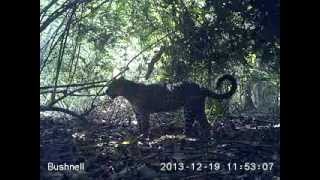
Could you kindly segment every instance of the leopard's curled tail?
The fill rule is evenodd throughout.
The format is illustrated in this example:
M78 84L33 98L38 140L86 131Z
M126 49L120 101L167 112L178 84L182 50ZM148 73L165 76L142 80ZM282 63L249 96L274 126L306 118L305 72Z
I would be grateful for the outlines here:
M210 97L216 99L225 99L229 98L236 92L237 86L237 82L235 78L231 75L227 74L225 75L224 75L217 80L216 88L219 89L224 81L226 80L230 82L231 84L231 88L228 92L221 94L216 93L206 88L202 88L202 89L203 94L207 97Z

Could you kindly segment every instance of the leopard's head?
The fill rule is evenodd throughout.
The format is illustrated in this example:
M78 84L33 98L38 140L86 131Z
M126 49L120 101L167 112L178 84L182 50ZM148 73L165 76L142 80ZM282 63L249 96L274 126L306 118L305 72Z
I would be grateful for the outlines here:
M108 87L108 89L106 91L106 95L107 95L111 98L113 99L117 97L118 96L122 96L124 91L124 87L126 83L127 80L125 78L121 77L121 78L113 80Z

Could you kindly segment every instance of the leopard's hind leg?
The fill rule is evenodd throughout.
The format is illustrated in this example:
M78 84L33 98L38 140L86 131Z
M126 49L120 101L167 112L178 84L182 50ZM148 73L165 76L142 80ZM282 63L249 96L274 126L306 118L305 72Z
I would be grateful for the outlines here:
M210 133L209 134L210 125L207 120L205 112L205 98L198 98L194 99L188 100L185 106L185 124L186 124L185 128L185 132L188 134L190 134L194 131L193 126L194 121L196 120L199 122L201 129L200 133L202 137L209 137Z

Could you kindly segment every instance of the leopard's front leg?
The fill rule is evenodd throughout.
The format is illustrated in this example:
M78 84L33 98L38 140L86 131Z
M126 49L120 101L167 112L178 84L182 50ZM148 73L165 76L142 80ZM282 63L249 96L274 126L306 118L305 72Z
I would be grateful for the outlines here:
M150 135L149 124L149 115L150 117L149 113L144 112L140 111L137 111L135 112L138 125L140 133L147 137Z

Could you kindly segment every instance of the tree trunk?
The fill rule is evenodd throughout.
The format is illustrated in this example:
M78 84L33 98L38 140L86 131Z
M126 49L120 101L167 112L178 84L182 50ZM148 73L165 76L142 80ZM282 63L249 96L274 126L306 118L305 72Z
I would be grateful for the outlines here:
M248 82L245 90L245 101L244 110L256 110L256 108L252 100L252 82Z

